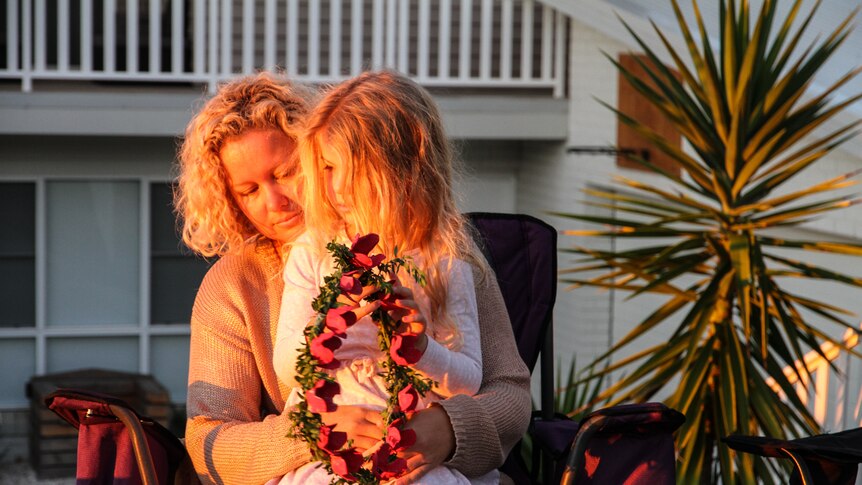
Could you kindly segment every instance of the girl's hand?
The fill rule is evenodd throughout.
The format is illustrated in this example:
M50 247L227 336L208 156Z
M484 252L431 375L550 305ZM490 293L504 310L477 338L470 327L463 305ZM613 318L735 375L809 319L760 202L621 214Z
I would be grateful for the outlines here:
M368 296L378 291L378 287L372 285L363 287L362 292L358 295L350 295L342 293L338 296L337 301L341 304L358 307L353 312L356 316L357 321L373 312L379 308L380 302L377 301L364 304L360 306L361 301Z
M321 413L321 417L326 425L335 425L335 430L347 432L348 439L353 439L353 444L361 454L373 446L378 445L383 435L383 422L380 412L352 405L339 405L335 411L328 413Z
M410 288L404 287L397 279L393 286L393 293L396 297L396 303L399 308L389 312L391 317L402 322L396 330L397 333L409 333L419 335L419 339L416 344L417 351L424 352L427 347L427 337L426 332L427 326L425 317L414 298L413 292Z

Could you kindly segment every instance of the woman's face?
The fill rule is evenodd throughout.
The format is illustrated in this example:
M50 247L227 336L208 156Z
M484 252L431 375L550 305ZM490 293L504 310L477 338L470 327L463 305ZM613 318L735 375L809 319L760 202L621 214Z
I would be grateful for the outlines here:
M293 242L303 231L302 210L298 202L300 195L298 159L294 156L296 142L276 128L249 131L227 139L220 150L220 157L228 176L228 187L237 205L252 224L264 237L283 243Z

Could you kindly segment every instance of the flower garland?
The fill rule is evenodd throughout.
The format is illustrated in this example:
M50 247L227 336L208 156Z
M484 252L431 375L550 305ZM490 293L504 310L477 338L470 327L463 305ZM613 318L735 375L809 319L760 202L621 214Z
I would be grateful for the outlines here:
M304 330L304 342L296 361L296 378L303 391L300 401L289 416L293 423L292 435L306 442L314 460L320 461L329 473L338 476L332 483L337 485L350 483L375 484L404 474L407 469L406 460L397 456L397 452L410 447L416 440L415 431L403 429L406 416L416 409L418 402L435 384L408 366L418 361L422 354L414 346L420 335L395 332L401 322L392 318L388 311L399 308L392 293L393 283L389 278L403 268L419 285L424 285L425 277L412 263L409 257L398 257L397 248L393 259L386 261L382 254L369 255L380 239L375 233L353 239L351 247L330 241L325 248L333 255L336 270L325 278L319 294L311 304L317 315L314 322ZM356 298L362 294L362 289L372 285L379 290L364 299L368 302L380 301L381 306L370 315L378 325L378 344L385 357L382 363L382 374L389 397L383 416L386 427L382 443L366 458L355 449L345 433L323 423L320 413L333 412L337 407L332 398L340 393L340 386L326 370L338 368L339 362L333 352L342 345L347 329L358 321L353 311L360 305ZM343 304L338 298L345 295L353 304Z

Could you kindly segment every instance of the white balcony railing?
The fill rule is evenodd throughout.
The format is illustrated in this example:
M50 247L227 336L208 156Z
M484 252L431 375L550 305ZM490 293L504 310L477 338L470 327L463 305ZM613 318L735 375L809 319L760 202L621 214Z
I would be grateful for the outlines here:
M295 79L311 82L334 82L355 75L364 69L388 67L409 74L425 86L549 89L559 98L564 92L567 23L564 15L536 0L0 0L0 24L5 32L0 37L0 78L20 79L23 91L30 91L35 80L84 80L206 83L212 91L220 80L262 69L282 69Z

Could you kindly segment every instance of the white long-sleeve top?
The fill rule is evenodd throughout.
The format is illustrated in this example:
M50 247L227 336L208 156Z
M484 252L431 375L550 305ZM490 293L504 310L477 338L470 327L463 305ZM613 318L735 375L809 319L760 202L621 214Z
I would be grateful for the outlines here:
M473 395L478 391L482 380L482 364L477 307L472 270L468 263L456 259L448 271L447 311L461 333L461 346L456 352L438 341L445 341L447 336L431 321L427 322L428 345L422 357L413 367L424 376L437 382L432 395L426 396L423 404L458 394ZM285 283L273 355L274 368L279 379L289 387L298 387L295 378L295 361L303 338L303 330L315 315L310 303L319 293L324 277L331 274L335 268L331 256L326 251L313 247L312 239L307 232L298 239L292 248L283 273ZM362 405L377 408L385 407L387 395L377 364L384 357L377 345L377 325L367 315L347 330L347 337L334 354L341 364L334 374L341 387L341 393L336 399L335 403ZM429 301L422 288L413 282L402 278L403 284L413 290L415 298L426 319L430 316Z

